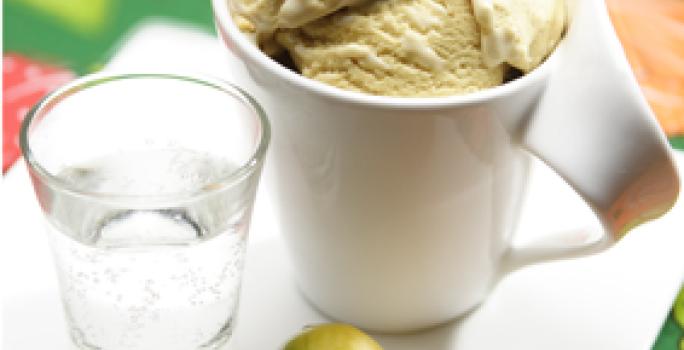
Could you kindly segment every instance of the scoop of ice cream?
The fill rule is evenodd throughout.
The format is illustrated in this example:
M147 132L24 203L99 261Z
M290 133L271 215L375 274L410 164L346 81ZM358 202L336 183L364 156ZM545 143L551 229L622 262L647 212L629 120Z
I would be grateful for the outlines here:
M279 28L296 28L333 12L344 7L353 6L363 2L366 0L285 0L279 10Z
M487 65L496 66L505 62L525 72L532 70L540 64L549 54L560 40L565 27L566 17L566 9L564 0L472 0L475 14L481 33L483 57Z
M273 40L273 33L279 28L297 28L307 23L327 15L341 8L359 4L367 0L248 0L230 0L231 11L235 22L240 30L252 37L253 41L269 54L278 49Z
M242 32L265 53L269 55L278 52L278 46L273 40L273 33L277 27L277 15L279 8L279 3L274 0L230 0L229 4L233 21L238 28Z
M470 0L377 0L357 7L347 8L298 28L279 31L276 35L277 41L287 48L296 65L304 76L345 89L378 95L399 96L437 96L462 94L496 86L503 82L504 72L503 65L486 66L480 48L480 34L474 15Z

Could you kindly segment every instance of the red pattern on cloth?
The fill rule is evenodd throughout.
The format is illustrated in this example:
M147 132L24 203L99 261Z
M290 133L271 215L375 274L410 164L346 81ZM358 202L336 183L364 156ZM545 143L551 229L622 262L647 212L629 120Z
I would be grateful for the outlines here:
M3 54L3 166L3 174L20 157L19 134L21 123L29 109L48 93L58 87L75 78L75 74L67 69L35 60L16 54Z

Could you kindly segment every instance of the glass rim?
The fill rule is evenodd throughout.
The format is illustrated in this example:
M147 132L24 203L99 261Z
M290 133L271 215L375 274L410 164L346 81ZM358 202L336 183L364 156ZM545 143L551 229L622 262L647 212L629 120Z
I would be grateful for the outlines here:
M22 155L29 169L36 173L40 179L50 187L78 196L110 202L125 202L131 200L138 202L142 198L146 199L145 203L162 203L194 200L211 194L220 192L237 184L261 166L270 142L271 132L270 124L264 110L254 98L242 89L231 83L218 78L195 74L157 73L94 73L76 79L54 90L45 96L29 110L22 122L19 135L19 143ZM237 168L221 177L196 189L165 194L121 194L83 190L49 172L35 157L29 145L29 129L38 116L50 114L46 109L83 90L111 82L132 79L151 79L149 78L168 79L201 85L225 93L227 97L236 99L253 111L259 123L258 142L248 159L240 164Z

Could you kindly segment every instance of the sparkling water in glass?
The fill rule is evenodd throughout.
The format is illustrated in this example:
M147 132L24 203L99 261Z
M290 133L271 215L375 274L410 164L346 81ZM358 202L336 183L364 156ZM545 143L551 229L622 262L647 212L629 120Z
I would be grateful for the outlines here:
M23 126L21 143L37 196L47 220L48 233L57 269L66 318L73 343L78 349L221 349L229 339L236 311L248 226L264 154L269 140L268 122L258 105L239 89L218 81L160 74L136 74L120 76L91 76L66 86L46 98L30 113Z

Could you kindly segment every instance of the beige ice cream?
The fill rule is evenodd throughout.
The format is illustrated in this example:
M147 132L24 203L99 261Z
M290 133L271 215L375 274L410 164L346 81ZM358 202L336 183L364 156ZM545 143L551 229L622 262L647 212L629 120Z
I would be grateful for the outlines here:
M485 66L480 47L480 35L469 0L390 0L371 2L364 6L344 10L296 29L280 31L276 37L277 41L287 48L296 65L304 76L345 89L379 95L402 96L440 96L466 93L500 85L504 77L504 65Z
M565 5L563 0L286 0L281 3L275 0L232 0L231 7L236 22L243 32L250 33L263 51L272 55L286 48L298 70L305 76L340 88L377 95L402 96L438 96L462 94L501 85L509 65L526 72L537 66L557 44L565 25Z
M286 28L297 28L312 21L323 17L341 8L359 4L366 0L247 0L233 0L229 2L235 23L241 30L251 36L252 40L263 50L268 54L276 53L279 48L273 41L273 35L277 29Z
M504 62L525 72L529 71L537 67L555 47L562 35L566 21L566 9L564 1L560 0L473 0L474 10L481 34L481 42L484 61L489 66L495 66Z

